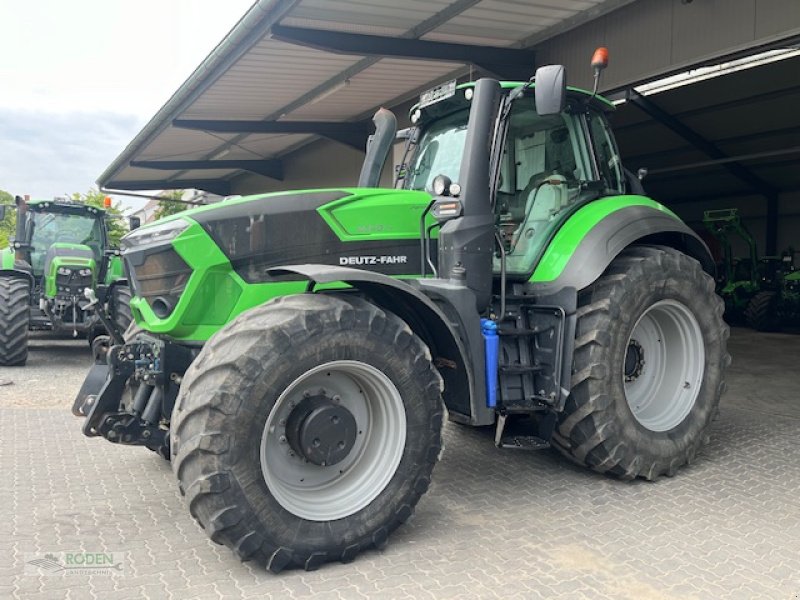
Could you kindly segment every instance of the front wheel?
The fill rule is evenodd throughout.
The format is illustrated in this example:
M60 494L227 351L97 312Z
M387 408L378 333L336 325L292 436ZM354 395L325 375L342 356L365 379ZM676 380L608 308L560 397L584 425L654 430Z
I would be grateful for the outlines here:
M126 285L118 285L113 288L111 300L109 308L109 315L121 333L126 332L133 320L130 304L131 300L131 293L130 288Z
M0 366L24 366L28 356L28 337L30 317L30 287L28 281L19 277L0 276Z
M571 392L553 438L555 447L570 458L597 471L628 479L643 477L651 480L663 475L671 475L681 466L691 462L706 439L724 387L724 370L730 360L725 348L729 330L722 319L724 305L714 291L714 280L704 272L697 261L669 247L631 247L614 260L600 279L580 293Z
M171 421L173 467L193 515L214 541L228 545L243 560L255 560L275 572L295 566L312 569L329 560L349 561L367 547L383 547L390 533L408 518L427 487L441 448L442 406L440 377L433 367L426 347L400 319L359 298L317 295L284 297L244 313L210 339L185 375Z

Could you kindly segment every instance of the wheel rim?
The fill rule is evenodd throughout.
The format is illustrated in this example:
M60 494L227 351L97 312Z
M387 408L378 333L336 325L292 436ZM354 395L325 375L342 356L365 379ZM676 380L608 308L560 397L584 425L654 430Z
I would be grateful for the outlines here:
M320 365L300 376L280 395L266 421L261 440L260 458L263 477L272 495L286 510L299 517L314 521L327 521L343 518L357 512L369 504L382 492L393 476L402 458L406 436L406 419L403 401L397 388L385 374L372 366L358 361L341 360ZM342 420L356 427L354 439L347 439L348 451L344 457L338 454L336 464L315 464L316 455L310 454L311 460L298 449L297 427L292 426L305 416L305 427L314 419L304 414L298 418L297 411L303 411L308 401L323 397L326 410L338 410L331 418L347 413L352 416ZM319 407L310 407L308 415L319 415Z
M652 305L644 312L637 322L628 341L623 369L623 378L626 400L634 416L641 425L652 431L661 432L671 430L682 422L692 409L697 399L703 379L705 360L704 342L699 324L691 311L682 303L672 300L663 300Z

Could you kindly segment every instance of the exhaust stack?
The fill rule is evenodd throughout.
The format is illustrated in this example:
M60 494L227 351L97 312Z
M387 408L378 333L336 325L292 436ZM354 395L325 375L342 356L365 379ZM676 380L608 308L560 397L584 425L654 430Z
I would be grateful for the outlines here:
M358 182L358 187L378 187L382 171L389 152L395 139L397 128L397 121L395 115L387 109L381 108L375 114L372 119L376 128L375 133L368 138L365 158L362 167Z

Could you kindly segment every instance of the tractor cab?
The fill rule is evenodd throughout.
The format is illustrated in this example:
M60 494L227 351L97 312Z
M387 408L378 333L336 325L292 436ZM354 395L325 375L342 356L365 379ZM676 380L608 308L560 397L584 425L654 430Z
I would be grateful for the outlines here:
M501 86L504 135L498 135L493 157L492 206L510 277L530 277L537 258L552 233L576 208L603 195L619 195L631 190L639 191L638 181L626 177L605 113L614 108L610 102L587 91L567 87L563 109L554 114L542 114L536 109L535 84L504 82ZM459 179L471 101L474 95L474 83L453 87L452 94L412 108L410 117L417 130L408 135L410 162L401 171L400 185L407 189L428 191L436 194L437 177L448 185L440 184L441 196L457 196L460 189ZM495 260L495 272L500 273L500 257Z
M107 243L104 217L105 211L94 207L61 200L51 201L35 201L28 203L28 209L23 240L29 244L30 262L34 276L39 279L50 273L54 265L60 262L76 262L72 259L79 258L76 264L97 266L102 262Z

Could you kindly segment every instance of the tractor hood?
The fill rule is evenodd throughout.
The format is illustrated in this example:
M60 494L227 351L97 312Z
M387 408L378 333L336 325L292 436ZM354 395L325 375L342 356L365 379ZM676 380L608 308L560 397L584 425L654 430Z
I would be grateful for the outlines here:
M416 210L420 205L424 209L432 198L429 193L411 190L376 188L336 188L280 192L247 196L191 209L148 224L127 235L126 239L168 222L187 218L199 222L215 222L243 216L254 217L265 215L294 213L310 209L319 209L320 215L329 215L334 209L340 217L352 216L357 203L360 216L356 220L346 218L340 230L345 235L348 227L355 229L350 234L364 233L363 210L375 219L374 211L384 215L381 231L397 231L405 228L408 212L416 213L418 219L420 213ZM397 217L404 223L396 223ZM419 225L418 220L415 225L415 232ZM389 208L389 212L381 211ZM347 210L342 210L347 205Z
M97 266L92 249L87 245L64 243L54 243L48 249L44 257L43 269L45 280L45 296L49 297L62 296L74 296L83 298L83 289L93 287Z
M416 191L372 188L313 190L253 196L182 212L183 218L199 224L228 258L238 273L249 283L263 280L265 270L278 265L307 263L348 265L383 264L390 275L414 274L419 261L420 218L431 201L430 193ZM409 272L410 263L416 267Z
M192 209L134 230L122 239L122 250L136 297L132 303L138 322L155 332L205 339L207 334L196 327L221 321L272 296L272 286L295 282L302 289L300 278L271 276L268 271L275 266L310 263L337 266L358 266L396 277L419 277L422 260L420 244L421 217L432 201L431 195L426 192L377 188L339 188L298 191L252 196ZM426 227L434 222L429 216Z

